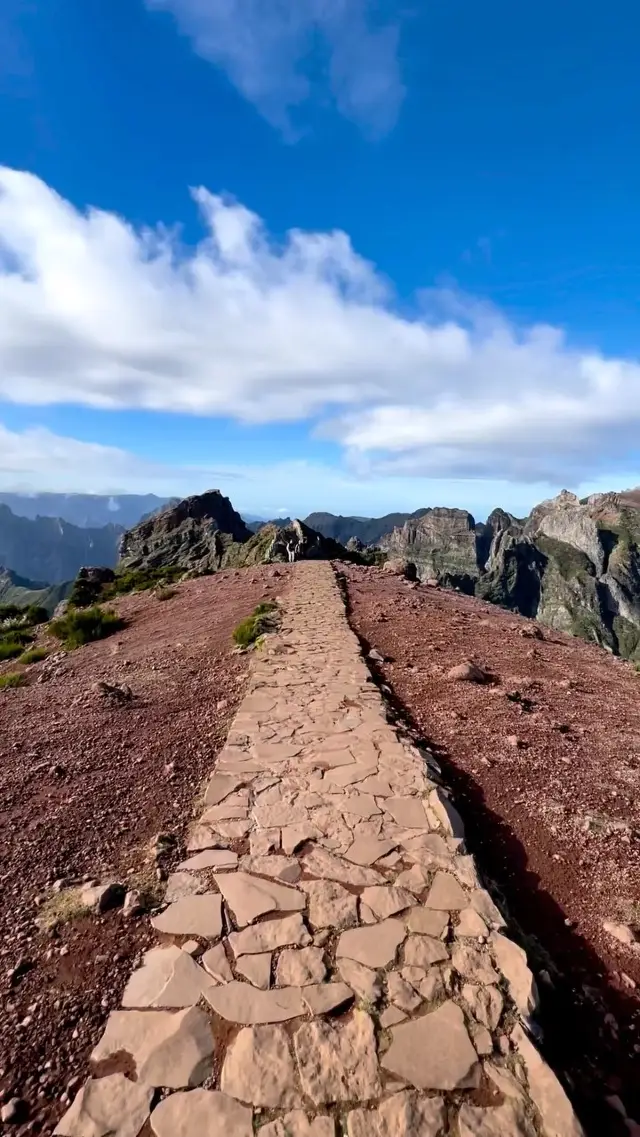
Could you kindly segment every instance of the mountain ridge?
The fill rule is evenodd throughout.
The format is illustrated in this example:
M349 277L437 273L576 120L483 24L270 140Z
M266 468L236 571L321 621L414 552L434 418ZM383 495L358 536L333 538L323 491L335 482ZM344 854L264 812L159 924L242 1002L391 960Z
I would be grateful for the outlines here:
M427 510L423 517L397 528L381 544L388 555L414 563L418 580L431 580L489 601L594 643L626 658L640 659L640 492L632 490L621 493L594 494L583 500L565 489L556 497L538 504L524 520L499 509L492 512L486 523L476 523L472 515L465 510L441 508Z
M14 515L34 520L40 517L59 518L81 528L100 528L108 524L117 524L126 529L134 525L145 516L162 508L173 499L152 494L121 494L107 495L72 493L67 494L48 492L30 494L15 492L0 491L0 505L7 505Z

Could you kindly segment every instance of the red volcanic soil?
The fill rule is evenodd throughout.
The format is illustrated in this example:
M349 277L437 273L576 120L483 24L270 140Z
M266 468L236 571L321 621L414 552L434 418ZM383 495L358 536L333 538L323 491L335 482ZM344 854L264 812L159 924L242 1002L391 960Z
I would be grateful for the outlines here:
M377 648L387 661L374 666L396 712L436 754L465 821L468 844L510 920L512 934L526 946L540 982L545 1051L554 1068L564 1072L586 1127L593 1135L640 1133L622 1123L605 1099L618 1094L630 1117L640 1121L640 948L625 945L603 930L605 921L626 924L640 936L640 677L632 666L595 647L459 593L408 583L380 570L342 566L352 625L368 648ZM470 659L492 676L487 684L451 680L447 672Z
M225 737L244 688L248 657L234 653L232 630L266 596L275 597L287 588L288 566L227 572L177 585L175 596L163 602L149 592L121 598L112 605L128 622L121 633L65 655L46 682L37 681L51 662L28 667L28 687L0 691L0 992L0 1100L21 1099L21 1120L10 1127L17 1136L50 1133L86 1075L89 1053L100 1037L108 1012L118 1006L124 984L142 950L151 942L149 921L124 917L120 910L63 923L50 935L40 931L35 921L42 902L52 895L52 883L114 877L125 882L132 871L156 878L148 846L158 832L170 832L182 841L200 788ZM99 681L131 686L132 702L115 706L94 687ZM0 672L16 670L15 664L5 664Z

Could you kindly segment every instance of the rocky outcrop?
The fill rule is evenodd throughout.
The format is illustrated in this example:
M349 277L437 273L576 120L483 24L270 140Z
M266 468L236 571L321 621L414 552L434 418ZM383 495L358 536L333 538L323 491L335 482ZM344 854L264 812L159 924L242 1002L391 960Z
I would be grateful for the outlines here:
M493 510L485 524L475 524L471 515L460 510L436 509L394 531L383 543L389 555L415 562L419 579L436 578L440 584L459 588L565 632L576 635L627 658L640 659L640 492L598 494L582 500L565 491L535 507L528 519L521 520L501 509Z
M273 522L264 526L246 543L231 551L227 559L227 563L240 566L245 565L315 559L337 559L360 560L357 551L347 549L337 542L313 530L303 522L296 519L284 525Z
M120 567L131 569L155 568L175 565L196 572L215 571L223 567L233 546L249 541L253 535L229 501L218 489L190 497L157 513L125 533L120 544Z
M598 576L604 572L609 552L608 543L596 520L588 504L582 504L575 494L565 490L555 498L544 501L534 508L524 527L525 533L534 537L543 536L568 545L582 551L594 566Z
M483 569L484 536L485 526L477 526L472 515L466 511L452 508L436 507L425 511L421 517L407 521L381 541L382 546L391 558L400 558L415 564L418 578L422 580L437 579L439 583L472 594Z
M217 489L198 496L190 497L146 520L124 535L122 540L119 570L155 569L177 566L196 573L212 572L224 568L308 559L356 559L358 554L348 551L337 542L318 533L297 519L283 524L272 522L262 526L257 533L252 532L227 499Z
M497 530L490 544L489 556L483 573L476 583L475 594L483 599L511 609L529 617L536 617L539 608L542 579L544 574L545 559L532 541L522 536L517 530L506 528Z

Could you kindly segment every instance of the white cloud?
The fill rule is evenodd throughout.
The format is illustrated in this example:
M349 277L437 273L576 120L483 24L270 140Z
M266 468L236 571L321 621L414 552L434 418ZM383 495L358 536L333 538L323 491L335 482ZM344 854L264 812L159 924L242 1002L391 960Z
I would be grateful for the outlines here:
M191 39L198 54L222 68L236 88L272 124L290 134L297 110L311 98L321 103L330 98L342 115L371 132L384 133L394 125L404 93L398 65L398 23L380 21L377 0L146 0L150 9L165 9L174 14L179 28Z
M524 517L536 502L556 494L563 483L518 484L497 479L464 479L428 478L371 472L359 477L354 472L304 460L274 462L270 464L229 464L213 467L153 463L117 447L79 441L37 427L14 433L0 423L0 490L26 493L46 491L110 494L154 492L161 496L186 496L217 487L230 498L235 508L244 514L272 518L285 515L302 517L317 510L353 515L378 516L399 510L410 511L428 505L446 505L467 509L482 520L496 504ZM640 470L628 469L613 479L590 480L574 487L580 495L637 485L640 481Z
M90 492L105 493L130 492L165 492L163 486L179 480L175 469L143 460L128 452L118 448L57 435L44 428L36 427L20 432L11 431L0 423L0 488L7 491L32 492L47 490L54 492Z
M517 328L487 305L445 292L425 293L418 316L399 315L376 268L358 256L345 233L289 233L280 247L272 244L258 218L242 207L198 189L195 195L209 233L196 249L184 249L168 231L138 232L114 215L97 211L79 212L31 175L0 168L0 398L26 404L74 403L107 408L141 408L233 417L246 422L307 421L344 444L354 474L519 480L574 484L616 470L636 448L640 423L640 364L569 348L559 328Z

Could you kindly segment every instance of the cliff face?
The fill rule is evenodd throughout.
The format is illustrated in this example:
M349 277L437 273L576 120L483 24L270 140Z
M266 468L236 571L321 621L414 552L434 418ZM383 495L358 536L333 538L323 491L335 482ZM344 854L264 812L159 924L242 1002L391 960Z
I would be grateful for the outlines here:
M472 515L464 510L437 507L426 510L423 516L406 521L402 528L397 528L381 542L383 548L393 557L403 558L415 564L419 580L432 578L449 587L456 587L465 592L473 594L482 570L484 526L477 527Z
M218 489L200 495L192 496L172 505L139 524L124 534L120 546L120 567L132 569L153 568L174 565L198 572L214 571L224 566L230 546L248 541L253 535L229 501Z
M99 528L81 528L57 518L39 516L33 519L15 515L8 506L0 504L0 563L27 579L53 583L73 579L82 565L112 565L116 564L118 544L122 529L112 524Z
M390 554L414 561L420 578L434 577L442 584L457 587L556 628L596 643L627 658L640 659L640 495L636 493L595 495L583 501L565 490L556 498L540 503L524 522L502 510L495 510L484 524L475 525L471 516L459 510L431 509L425 517L395 530L384 544Z

